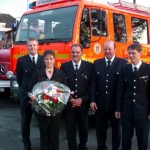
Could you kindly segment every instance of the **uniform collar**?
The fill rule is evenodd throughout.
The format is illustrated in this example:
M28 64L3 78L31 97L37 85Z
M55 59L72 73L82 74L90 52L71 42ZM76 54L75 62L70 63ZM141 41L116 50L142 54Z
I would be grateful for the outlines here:
M38 55L39 54L37 54L33 56L36 57L35 58L35 62L37 65ZM33 59L32 58L34 57L30 54L29 55L31 59L32 61Z
M138 71L142 63L141 59L137 65L132 64L132 69L133 71L135 67L136 67Z
M115 58L115 54L111 59L112 60L108 60L105 56L105 62L111 61L111 64Z
M72 59L72 62L75 69L75 65L79 65L78 66L78 70L79 69L81 64L81 60L77 63L79 64L76 64Z

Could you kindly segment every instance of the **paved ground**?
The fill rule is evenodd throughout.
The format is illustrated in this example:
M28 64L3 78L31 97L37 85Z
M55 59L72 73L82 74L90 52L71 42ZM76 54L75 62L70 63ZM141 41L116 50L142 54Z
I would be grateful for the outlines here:
M0 94L0 150L21 150L23 149L21 140L20 129L20 119L19 104L9 99L3 98L3 96L4 95ZM32 128L31 132L32 150L40 150L39 136L39 132L36 120L33 117L31 126ZM89 137L87 145L88 145L89 150L96 150L96 141L95 130L94 119L91 119L90 117L89 124ZM65 122L64 118L62 118L62 122L60 130L60 150L68 150L67 145L67 143L65 131ZM111 133L110 129L108 129L108 142L107 140L109 150L111 150L110 142L111 136L110 132ZM135 135L133 138L133 143L132 150L137 150L137 145ZM149 150L150 148L150 137L149 139Z

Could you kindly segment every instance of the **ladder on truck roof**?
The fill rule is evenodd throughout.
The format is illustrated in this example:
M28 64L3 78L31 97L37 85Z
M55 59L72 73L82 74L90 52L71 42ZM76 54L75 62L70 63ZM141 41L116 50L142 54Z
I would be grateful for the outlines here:
M108 4L114 6L116 8L117 8L129 11L138 13L146 15L150 15L150 7L147 7L143 6L128 2L120 0L118 1L120 2L116 3L108 2Z

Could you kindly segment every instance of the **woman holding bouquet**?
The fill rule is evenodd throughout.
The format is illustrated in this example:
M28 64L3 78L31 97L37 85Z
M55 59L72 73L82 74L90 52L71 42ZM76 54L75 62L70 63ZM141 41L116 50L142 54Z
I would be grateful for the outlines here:
M59 113L55 116L46 116L35 111L34 112L35 116L38 122L40 131L41 150L59 150L59 126L62 112ZM45 62L45 67L41 69L36 71L33 75L31 80L30 87L29 91L32 91L33 86L38 82L50 80L54 81L67 85L67 83L64 72L55 68L55 55L54 51L50 50L46 50L43 54L44 64Z

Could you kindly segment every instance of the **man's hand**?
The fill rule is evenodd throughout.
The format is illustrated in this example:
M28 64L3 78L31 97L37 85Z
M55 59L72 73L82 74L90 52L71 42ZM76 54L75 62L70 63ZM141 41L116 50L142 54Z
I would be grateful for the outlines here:
M92 111L96 111L98 108L95 102L91 102L90 104L90 108Z
M82 99L80 98L76 99L71 99L70 101L72 105L72 107L80 107L82 103Z
M118 119L122 118L121 117L121 113L119 112L115 112L115 117Z

